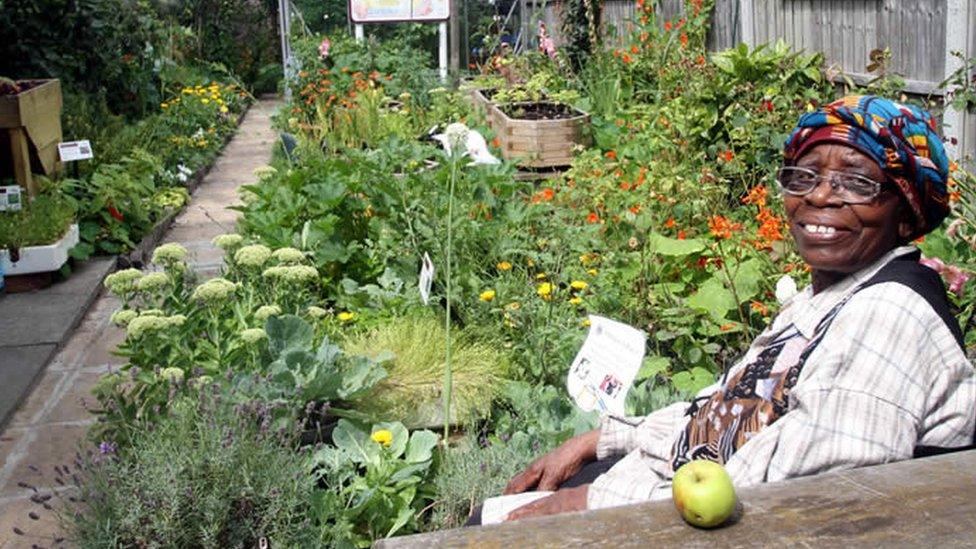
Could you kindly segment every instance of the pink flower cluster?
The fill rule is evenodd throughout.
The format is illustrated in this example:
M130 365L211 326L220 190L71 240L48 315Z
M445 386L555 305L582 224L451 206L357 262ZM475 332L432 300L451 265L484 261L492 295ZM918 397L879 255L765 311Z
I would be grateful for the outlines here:
M549 36L544 22L539 21L539 50L547 54L552 59L556 59L556 47L553 39Z
M327 58L329 54L331 46L331 41L326 37L324 37L321 43L318 48L319 53L321 58Z
M928 258L923 256L919 262L924 265L934 270L940 274L948 285L948 290L956 294L958 297L962 297L964 286L971 279L971 274L953 265L946 265L940 258Z

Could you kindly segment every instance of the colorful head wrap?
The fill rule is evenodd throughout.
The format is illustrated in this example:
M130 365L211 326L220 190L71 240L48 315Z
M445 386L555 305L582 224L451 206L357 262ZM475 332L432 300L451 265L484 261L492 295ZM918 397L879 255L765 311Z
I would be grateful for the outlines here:
M875 96L848 96L802 116L785 144L784 159L786 165L791 165L816 144L828 142L844 144L855 148L875 160L894 184L911 209L916 220L914 238L927 233L937 227L949 212L947 185L949 163L934 120L930 114L918 108Z

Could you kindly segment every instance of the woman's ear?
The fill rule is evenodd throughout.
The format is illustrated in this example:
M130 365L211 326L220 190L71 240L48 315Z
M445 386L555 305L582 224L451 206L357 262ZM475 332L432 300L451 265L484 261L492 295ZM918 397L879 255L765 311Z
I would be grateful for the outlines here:
M915 225L914 216L902 197L899 202L898 216L899 220L897 229L898 231L899 240L904 243L908 243L914 234L915 232Z

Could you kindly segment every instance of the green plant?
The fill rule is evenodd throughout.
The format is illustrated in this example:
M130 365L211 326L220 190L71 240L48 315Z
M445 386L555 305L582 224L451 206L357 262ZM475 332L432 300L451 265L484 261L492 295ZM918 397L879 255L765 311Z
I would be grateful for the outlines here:
M211 395L208 386L199 395L174 401L171 415L159 422L132 424L132 436L124 447L104 439L95 453L81 465L79 496L62 517L73 540L81 547L104 547L108 546L250 548L266 543L276 547L311 547L318 540L310 518L314 481L309 468L309 454L289 447L290 433L267 431L257 406L235 406L219 394Z
M365 334L351 338L343 344L346 352L356 355L366 355L378 360L385 357L390 357L384 363L388 375L371 390L355 400L356 408L379 418L394 418L409 426L433 426L445 420L440 404L445 360L445 330L430 314L415 314L402 317L392 318ZM502 382L508 374L509 366L507 357L487 344L473 341L462 334L453 338L451 359L452 381L451 418L460 422L469 423L487 415L494 399L498 396Z
M21 247L51 244L61 238L75 219L76 209L72 201L63 196L58 190L39 195L32 200L27 200L20 211L0 212L0 249L14 250Z
M319 468L323 489L317 491L314 500L314 517L319 520L325 538L335 547L368 547L374 540L417 530L419 515L429 497L424 483L429 477L437 435L426 430L409 433L400 422L374 424L370 432L362 431L346 420L340 420L333 433L334 447L324 447L316 453L314 459Z

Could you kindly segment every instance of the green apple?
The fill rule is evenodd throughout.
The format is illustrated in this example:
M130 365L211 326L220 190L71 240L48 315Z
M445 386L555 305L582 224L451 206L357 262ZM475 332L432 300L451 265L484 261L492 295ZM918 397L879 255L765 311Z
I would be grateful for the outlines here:
M711 528L723 524L734 512L736 505L736 497L731 478L722 465L708 460L694 460L680 467L673 477L672 492L674 502L683 519L691 525L704 528Z

